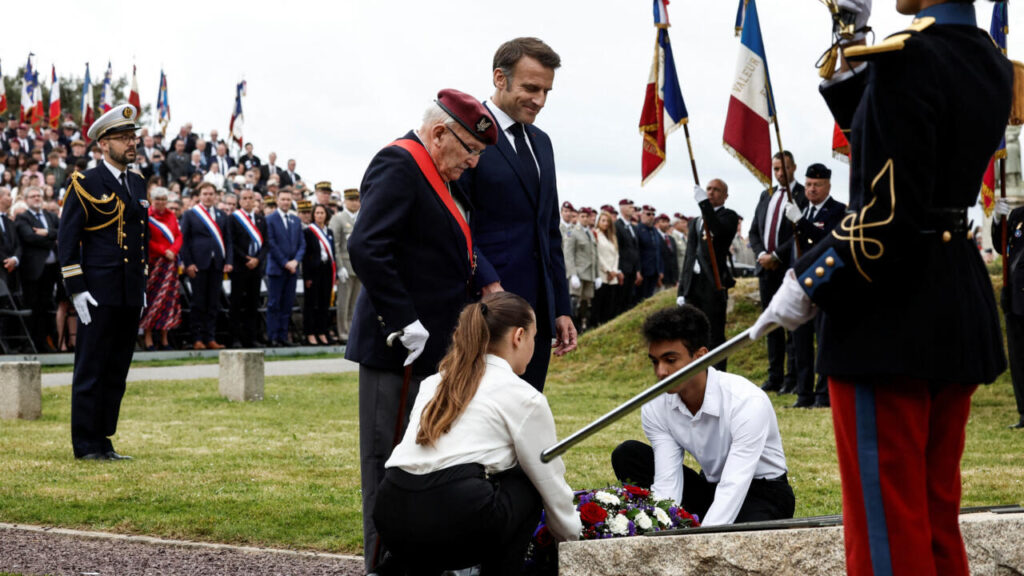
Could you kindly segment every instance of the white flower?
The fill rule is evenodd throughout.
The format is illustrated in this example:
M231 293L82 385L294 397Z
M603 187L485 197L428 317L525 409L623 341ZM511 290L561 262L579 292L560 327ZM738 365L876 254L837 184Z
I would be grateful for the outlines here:
M607 521L607 525L611 533L617 535L624 535L628 534L628 519L623 515L616 514Z
M607 492L601 491L597 491L594 496L594 499L603 504L614 506L620 505L620 501L618 497L614 495Z
M643 530L649 530L652 526L652 522L650 518L644 511L640 511L633 519L634 522L637 527Z
M654 514L659 523L666 526L671 525L671 520L667 513L661 508L655 506L654 510Z

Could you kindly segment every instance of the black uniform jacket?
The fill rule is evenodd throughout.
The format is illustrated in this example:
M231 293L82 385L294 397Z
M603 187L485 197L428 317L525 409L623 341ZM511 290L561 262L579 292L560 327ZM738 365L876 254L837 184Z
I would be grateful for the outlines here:
M1003 292L1003 307L1005 312L1024 317L1024 207L1018 207L1008 216L1007 225L1007 244L1004 256L1008 261L1009 282L1005 284ZM1000 218L992 228L992 235L993 245L1000 249L1002 245L1002 223Z
M386 146L374 157L366 171L360 187L361 203L359 218L347 242L352 266L364 286L357 299L346 355L347 359L378 369L400 371L408 351L396 340L392 347L387 346L386 338L418 319L430 334L424 352L413 364L414 373L427 375L436 372L438 363L446 352L460 312L469 300L473 270L468 256L465 238L459 225L422 173L409 152L396 146ZM456 182L450 182L450 190L455 199L469 213L471 205ZM420 143L412 131L401 138Z
M704 239L703 226L707 226L713 236L714 253L720 279L723 289L728 289L736 285L727 262L729 250L738 228L739 214L728 208L715 209L709 200L704 200L699 205L701 217L690 222L690 232L687 237L687 247L677 292L679 296L708 299L715 290L713 271L708 245ZM700 262L700 275L694 273L695 262ZM698 281L698 276L707 281Z
M65 194L58 238L58 256L67 292L72 295L87 290L100 305L113 306L143 306L148 271L147 258L148 234L148 203L145 198L145 182L139 174L129 171L126 176L130 192L126 192L103 162L97 167L81 173L74 173Z
M992 284L974 241L968 238L963 210L976 203L984 171L1003 134L1010 113L1013 68L985 32L974 25L937 24L932 18L921 18L910 29L866 50L847 50L847 58L867 61L866 70L821 90L840 128L848 131L852 153L849 215L794 266L799 282L824 312L819 369L829 376L891 376L970 384L992 382L1006 367ZM974 8L950 3L939 5L942 9Z

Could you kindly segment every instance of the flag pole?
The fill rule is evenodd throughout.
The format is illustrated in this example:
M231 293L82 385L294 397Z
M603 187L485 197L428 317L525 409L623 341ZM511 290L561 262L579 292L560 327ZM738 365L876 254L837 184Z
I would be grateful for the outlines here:
M716 290L720 291L724 289L722 284L713 242L713 235L706 224L704 226L704 238L707 244L709 258L711 262L711 268ZM688 123L684 123L683 125L691 166L693 176L696 186L700 187L700 182L688 127Z
M1008 287L1009 281L1009 271L1007 254L1006 250L1008 241L1008 225L1007 216L1004 214L1001 218L1001 238L1002 242L1000 255L1002 262L1003 285ZM999 158L997 161L1000 167L1000 196L1005 201L1007 193L1006 190L1006 175L1005 158Z
M780 157L780 163L782 167L784 181L786 182L785 189L788 202L793 204L793 199L790 182L790 176L786 160L785 149L782 144L777 108L775 108L773 91L770 83L766 79L766 84L772 106L775 112L773 119L773 123ZM798 232L797 224L793 221L792 225L797 258L802 257L802 246L797 236Z

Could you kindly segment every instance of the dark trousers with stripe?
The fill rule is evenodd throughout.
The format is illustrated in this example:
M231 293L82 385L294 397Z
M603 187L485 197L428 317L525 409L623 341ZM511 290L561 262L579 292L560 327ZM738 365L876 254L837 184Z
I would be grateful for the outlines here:
M334 277L332 273L332 269L329 262L319 267L303 272L308 275L303 280L313 282L305 287L303 305L303 327L306 335L327 335L330 324L330 301L333 285L332 281Z
M89 324L79 323L73 376L71 406L71 435L75 457L114 450L109 437L115 434L121 402L126 388L126 379L132 359L138 331L141 308L136 306L90 306L91 320Z
M259 310L261 283L262 274L260 268L250 269L242 264L234 269L229 275L231 280L230 311L231 329L234 339L246 347L252 347L260 337L259 324Z
M974 385L942 384L905 378L878 378L853 381L830 378L829 383L841 479L847 572L851 575L969 575L967 557L959 528L959 512L961 492L960 462L964 447L966 427Z

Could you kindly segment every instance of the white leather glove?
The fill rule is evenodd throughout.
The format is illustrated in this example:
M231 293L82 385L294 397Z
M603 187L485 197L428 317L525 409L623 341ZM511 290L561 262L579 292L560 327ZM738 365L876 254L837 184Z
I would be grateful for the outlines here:
M767 308L760 316L751 329L749 338L756 340L768 332L771 326L777 324L782 326L789 330L793 330L813 318L818 311L799 283L793 269L789 269L786 273L782 285L770 302Z
M865 34L862 29L866 27L872 8L872 0L838 0L837 4L840 10L855 14L855 29L858 31L851 41L857 41L864 38Z
M681 306L685 305L685 297L683 296L678 296L676 300L676 302L677 306L681 307Z
M72 303L76 310L79 320L82 324L87 325L91 322L91 314L88 307L90 303L93 307L98 306L97 302L87 290L83 292L77 293L72 296Z
M708 199L708 195L705 189L699 186L694 186L694 198L698 205L703 201Z
M801 209L794 203L787 201L784 207L785 213L785 217L789 220L794 224L800 221L803 217Z
M604 284L600 277L596 277L594 281L595 290L599 290L603 285Z
M418 319L402 329L402 334L399 338L402 345L406 347L408 351L408 355L403 365L408 366L412 364L422 353L425 349L425 345L429 337L429 333Z
M349 274L345 266L341 266L338 270L337 276L340 283L345 284L349 278Z
M1003 198L999 198L995 200L994 213L994 219L997 220L1001 219L1003 216L1007 216L1011 213L1012 209L1009 204L1007 200Z
M570 279L570 288L573 290L580 290L581 286L581 281L578 275L573 274Z

